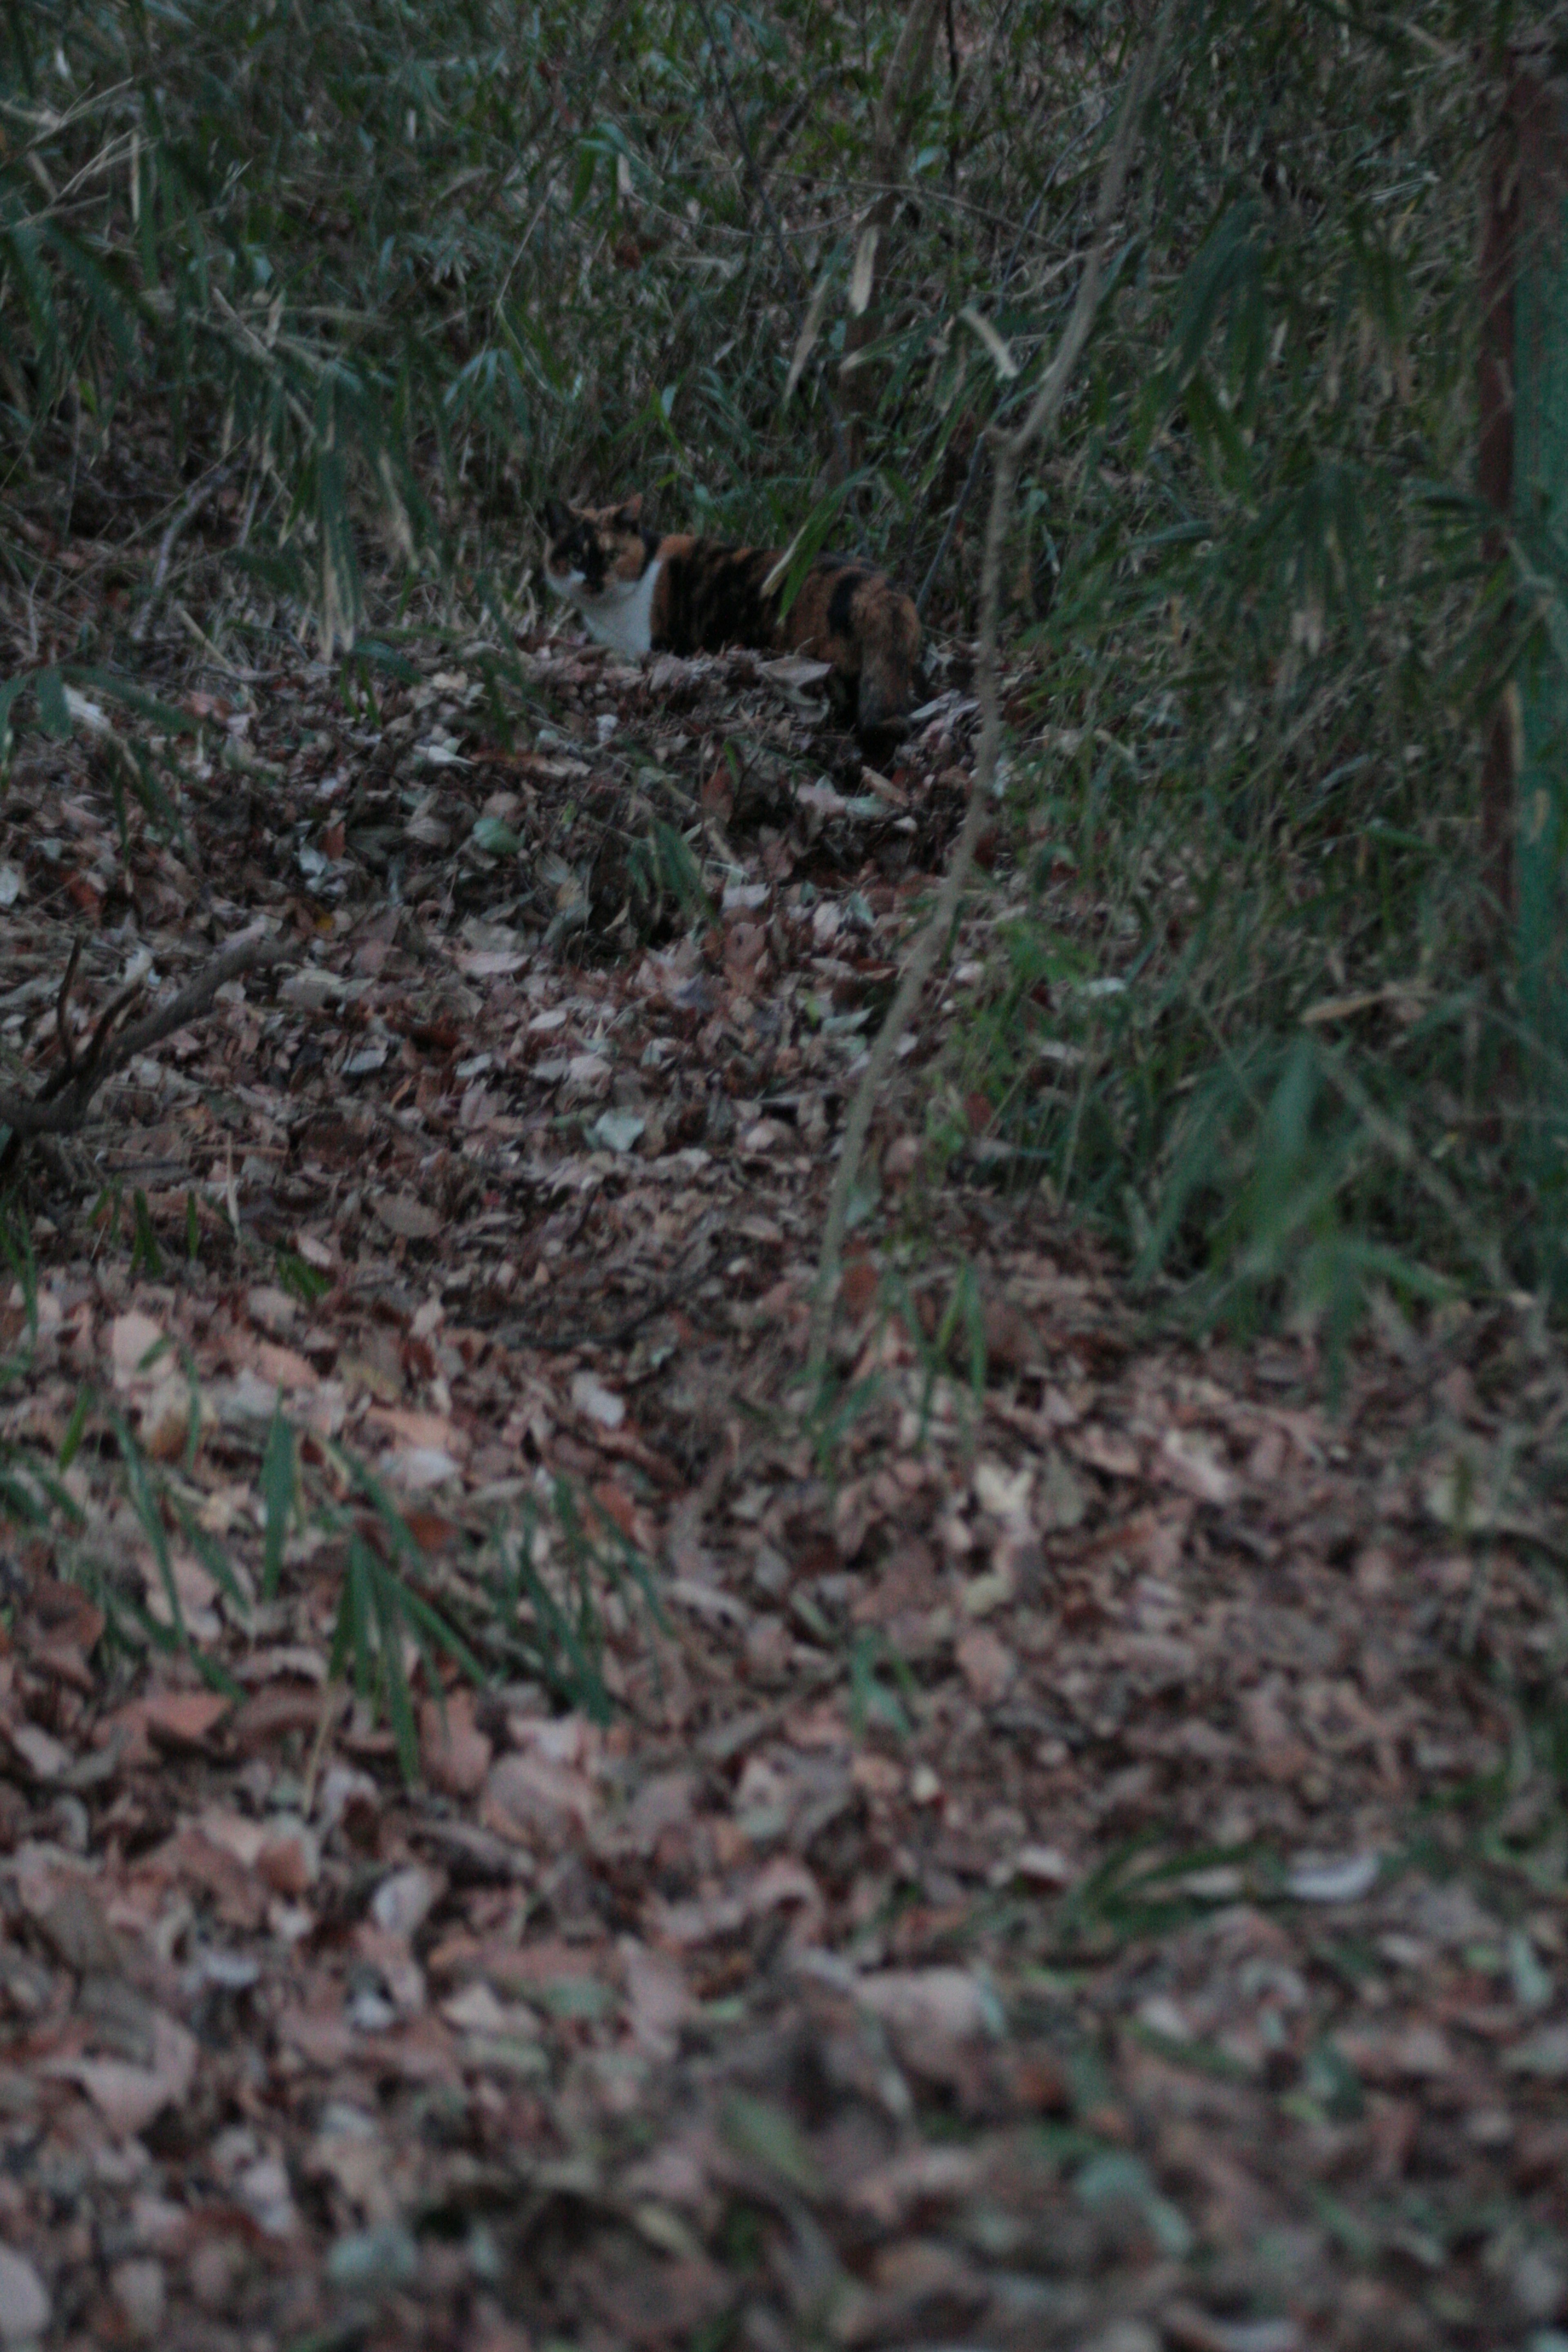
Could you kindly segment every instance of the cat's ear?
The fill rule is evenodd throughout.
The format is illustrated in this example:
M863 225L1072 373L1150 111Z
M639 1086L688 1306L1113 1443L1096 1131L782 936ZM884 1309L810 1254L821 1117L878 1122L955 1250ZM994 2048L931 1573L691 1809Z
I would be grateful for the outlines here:
M560 501L552 499L546 503L543 511L543 518L548 534L552 541L563 537L570 528L572 520L570 509Z
M628 530L636 529L638 525L643 505L643 495L639 492L625 502L616 509L614 519L615 526L622 530Z

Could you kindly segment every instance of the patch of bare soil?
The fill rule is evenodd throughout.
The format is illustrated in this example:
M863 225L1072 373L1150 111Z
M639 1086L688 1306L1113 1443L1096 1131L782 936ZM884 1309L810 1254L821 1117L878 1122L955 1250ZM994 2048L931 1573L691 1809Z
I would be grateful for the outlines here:
M1525 1305L1368 1335L1332 1406L1310 1339L1199 1349L1150 1329L1112 1264L1046 1210L984 1134L947 1166L926 1154L921 1093L1010 901L1005 870L969 923L879 1130L882 1202L850 1256L835 1395L813 1404L797 1383L834 1138L863 1044L962 808L970 708L950 688L887 778L816 732L796 677L745 659L626 670L542 639L527 741L499 740L464 659L351 710L323 670L205 679L179 844L127 817L91 742L30 752L0 805L0 1083L36 1085L129 978L151 1008L258 919L299 950L105 1087L92 1125L29 1161L25 1193L37 1263L0 1304L0 1342L23 1366L0 1402L14 1470L58 1462L77 1518L0 1528L0 2343L394 2348L1230 2352L1568 2344L1568 1837L1563 1827L1563 1360ZM399 1770L396 1719L344 1678L380 1632L408 1677L420 1779ZM403 1616L375 1617L393 1587L441 1613L486 1679ZM56 1002L76 930L85 952L64 1014Z

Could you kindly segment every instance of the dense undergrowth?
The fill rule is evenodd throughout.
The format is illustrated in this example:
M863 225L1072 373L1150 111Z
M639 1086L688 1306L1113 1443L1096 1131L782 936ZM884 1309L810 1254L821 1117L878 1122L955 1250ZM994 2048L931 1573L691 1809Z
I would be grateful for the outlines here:
M902 15L890 7L500 5L142 5L69 0L45 16L12 8L0 38L0 538L5 646L0 727L69 725L69 665L132 682L177 621L239 665L262 661L273 635L314 627L327 649L447 625L504 633L531 609L532 512L546 494L644 488L660 516L732 535L847 537L929 592L928 621L961 639L973 623L984 425L1026 402L1073 290L1115 97L1138 28L1128 11L1027 0L947 10L899 138L892 218L875 217L877 115ZM1536 1110L1558 1076L1527 1044L1478 868L1479 731L1502 680L1545 629L1554 589L1486 573L1475 482L1476 217L1509 13L1437 0L1404 11L1181 0L1099 333L1057 440L1026 488L1009 563L1013 836L1031 892L1005 925L990 1008L967 1032L954 1095L991 1094L1018 1168L1118 1235L1144 1274L1196 1279L1205 1312L1249 1317L1294 1302L1346 1324L1370 1290L1552 1283L1562 1255L1562 1174Z

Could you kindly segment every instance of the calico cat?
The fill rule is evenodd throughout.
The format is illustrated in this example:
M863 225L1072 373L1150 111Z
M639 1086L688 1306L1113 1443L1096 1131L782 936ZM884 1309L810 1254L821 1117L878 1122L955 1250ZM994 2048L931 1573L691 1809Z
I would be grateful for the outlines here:
M682 656L739 645L777 653L799 653L829 662L834 698L847 708L861 736L899 734L914 700L921 628L914 605L884 574L856 560L823 553L815 559L786 614L780 617L778 590L768 582L781 562L781 551L737 547L689 535L659 535L642 523L640 494L614 508L574 509L552 499L544 510L548 541L546 577L552 588L578 607L594 638L628 657L660 649Z

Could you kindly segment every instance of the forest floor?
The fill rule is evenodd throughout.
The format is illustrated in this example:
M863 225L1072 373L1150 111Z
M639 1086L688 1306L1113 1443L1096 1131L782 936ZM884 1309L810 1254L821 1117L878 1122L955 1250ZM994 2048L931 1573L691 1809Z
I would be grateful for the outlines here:
M953 1036L1024 887L1001 846L876 1132L882 1197L855 1238L832 1404L801 1384L808 1297L847 1088L963 802L973 710L950 686L886 779L814 730L798 672L743 657L634 670L544 635L524 645L535 719L508 750L461 649L353 709L321 666L183 677L185 839L163 843L133 802L121 847L108 737L26 745L0 807L0 1081L49 1067L70 940L85 937L68 1022L86 1023L142 965L147 1003L259 918L299 949L105 1087L89 1127L26 1171L35 1272L0 1296L0 1439L42 1467L81 1434L63 1482L79 1518L0 1530L7 1630L0 1670L0 2345L601 2351L1257 2352L1568 2347L1568 1883L1563 1354L1528 1298L1369 1327L1333 1392L1310 1334L1201 1347L1172 1335L984 1132L943 1165L926 1147L926 1103L965 1108ZM689 835L715 904L650 936L627 915L650 812ZM333 1671L345 1592L351 1647L402 1633L420 1773L400 1769L395 1724ZM489 1669L483 1686L409 1640L399 1590L438 1609ZM1063 924L1095 922L1066 872L1051 883Z

